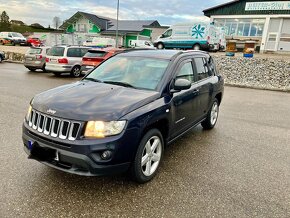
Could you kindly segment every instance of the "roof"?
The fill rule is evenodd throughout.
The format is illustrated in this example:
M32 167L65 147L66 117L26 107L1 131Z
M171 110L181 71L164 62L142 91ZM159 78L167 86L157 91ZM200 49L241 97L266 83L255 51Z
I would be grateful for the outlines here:
M127 50L117 55L128 56L137 56L141 57L154 58L165 59L169 60L179 55L189 53L197 54L197 53L205 55L206 54L207 54L206 52L193 50L184 51L176 50L167 50L149 49L139 49L133 50L135 49L129 49L131 50Z
M118 25L118 30L121 31L129 31L127 32L134 31L141 32L144 28L144 26L160 26L160 24L155 20L119 20ZM111 23L114 25L107 30L109 31L116 31L117 25L117 21L115 20Z
M97 26L102 30L106 30L108 28L112 26L112 24L111 24L114 20L114 19L102 16L92 14L84 12L78 11L70 18L63 23L60 27L61 29L65 29L70 25L75 22L81 17L83 17L87 19Z
M234 0L232 1L218 5L204 10L202 11L204 12L208 11L222 7L235 3L239 1L240 0Z

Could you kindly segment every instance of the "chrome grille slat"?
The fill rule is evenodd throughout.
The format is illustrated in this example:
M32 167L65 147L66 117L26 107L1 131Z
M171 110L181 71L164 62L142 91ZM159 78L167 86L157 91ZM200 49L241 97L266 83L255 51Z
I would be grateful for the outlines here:
M63 140L76 140L80 131L81 126L80 122L71 121L49 116L43 113L33 110L32 109L30 116L28 120L28 125L33 129L47 136L51 135L50 136L55 138L59 138Z

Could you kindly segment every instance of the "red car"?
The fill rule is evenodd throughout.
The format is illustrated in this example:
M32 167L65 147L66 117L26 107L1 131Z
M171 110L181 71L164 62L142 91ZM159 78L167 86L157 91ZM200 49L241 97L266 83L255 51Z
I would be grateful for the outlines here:
M88 51L84 56L82 59L82 62L81 73L84 74L88 73L88 71L94 68L99 65L99 64L113 55L120 52L124 51L124 49L109 47L110 48L92 49L88 50Z
M28 37L27 39L27 43L29 46L33 46L37 47L41 45L42 43L40 39L35 37Z

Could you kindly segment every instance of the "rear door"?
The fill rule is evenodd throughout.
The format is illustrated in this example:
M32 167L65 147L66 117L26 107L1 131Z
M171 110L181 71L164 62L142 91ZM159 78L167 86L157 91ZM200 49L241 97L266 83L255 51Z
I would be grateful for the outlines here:
M194 58L194 65L195 71L194 69L195 75L195 82L194 86L198 92L198 108L196 108L195 113L195 121L198 121L204 117L205 117L209 108L211 103L210 101L212 97L213 89L213 83L215 79L212 74L214 73L209 69L208 64L207 58L203 56L198 56Z

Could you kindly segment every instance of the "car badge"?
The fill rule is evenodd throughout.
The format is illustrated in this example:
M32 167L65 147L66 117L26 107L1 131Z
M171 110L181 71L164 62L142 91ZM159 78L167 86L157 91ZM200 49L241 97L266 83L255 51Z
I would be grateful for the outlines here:
M54 115L56 112L55 110L49 109L48 108L47 113L50 114Z

